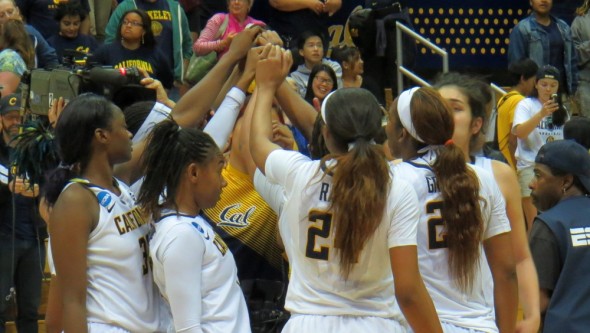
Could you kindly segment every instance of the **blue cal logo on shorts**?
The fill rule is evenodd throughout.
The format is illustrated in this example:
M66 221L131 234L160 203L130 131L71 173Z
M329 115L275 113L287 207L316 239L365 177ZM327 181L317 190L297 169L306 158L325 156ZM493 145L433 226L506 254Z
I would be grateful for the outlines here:
M111 202L111 194L105 191L102 191L97 194L97 198L99 202L100 205L106 208L108 208L108 207Z

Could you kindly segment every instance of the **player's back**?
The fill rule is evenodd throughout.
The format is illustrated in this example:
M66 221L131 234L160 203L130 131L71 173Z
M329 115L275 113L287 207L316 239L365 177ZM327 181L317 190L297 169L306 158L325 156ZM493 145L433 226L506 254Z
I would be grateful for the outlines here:
M280 221L280 230L291 265L291 276L285 309L297 314L355 316L369 316L393 318L395 301L393 279L388 249L394 246L415 245L416 196L414 192L407 183L394 178L390 188L382 221L373 235L369 238L347 278L342 277L339 252L333 245L338 222L331 213L329 200L333 186L332 177L321 170L319 161L312 161L298 154L282 153L289 180L286 186L287 199ZM267 173L272 181L272 171L267 166Z
M420 158L398 164L394 168L395 177L407 180L416 191L420 205L421 215L419 221L417 234L419 267L422 276L442 322L448 322L455 325L471 328L475 327L484 331L497 331L495 323L493 294L488 292L489 287L488 282L482 275L482 270L489 270L486 262L482 243L480 247L480 255L479 266L473 279L473 287L471 292L463 292L459 288L456 280L449 271L449 263L448 248L446 243L444 221L441 216L443 201L439 186L438 180L426 159ZM484 226L484 239L488 238L509 230L508 222L505 216L503 199L492 175L479 167L469 166L476 174L480 183L480 205Z

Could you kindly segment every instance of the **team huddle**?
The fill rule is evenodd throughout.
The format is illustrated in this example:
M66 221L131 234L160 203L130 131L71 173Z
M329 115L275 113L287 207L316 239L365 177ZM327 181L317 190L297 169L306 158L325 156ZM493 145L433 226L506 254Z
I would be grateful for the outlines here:
M291 51L283 49L277 33L254 26L236 34L224 55L203 79L175 103L169 100L161 82L146 75L141 84L157 91L158 102L120 108L104 97L85 93L66 103L56 99L49 113L60 161L41 188L41 210L47 214L53 275L46 320L49 329L67 332L430 332L538 332L542 309L547 312L546 331L582 332L579 327L590 327L590 316L566 323L561 297L572 294L566 283L580 283L574 277L562 281L557 273L554 294L543 294L527 238L518 176L509 165L482 155L482 133L492 97L489 85L469 75L450 73L439 76L432 87L416 87L403 91L385 111L371 92L361 88L326 89L306 100L287 78L293 63ZM590 155L587 148L567 139L538 146L538 154L528 160L533 174L526 185L540 213L531 232L536 238L543 234L539 222L564 239L576 236L575 248L583 249L584 219L590 208ZM511 131L527 144L528 135L546 125L528 124L528 118L558 120L559 108L554 107L549 87L530 102L541 108L527 118L518 110ZM538 84L560 80L553 68L543 67L535 73ZM559 247L567 267L588 255ZM285 117L305 140L298 142L284 121ZM562 218L561 212L575 209L580 218ZM318 80L324 86L338 81L327 76ZM255 293L261 290L267 292L260 304ZM285 286L266 282L284 278ZM215 113L204 122L214 104Z

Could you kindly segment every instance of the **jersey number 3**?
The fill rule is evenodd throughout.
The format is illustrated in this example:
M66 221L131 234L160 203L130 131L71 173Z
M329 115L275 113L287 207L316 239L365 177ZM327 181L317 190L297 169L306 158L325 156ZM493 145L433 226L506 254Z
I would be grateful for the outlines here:
M319 251L315 250L316 246L316 237L327 239L330 235L332 220L332 215L329 213L318 211L311 210L309 214L309 221L315 223L308 228L306 250L306 257L313 259L324 260L328 260L329 256L329 246L320 246ZM320 223L319 227L316 225Z

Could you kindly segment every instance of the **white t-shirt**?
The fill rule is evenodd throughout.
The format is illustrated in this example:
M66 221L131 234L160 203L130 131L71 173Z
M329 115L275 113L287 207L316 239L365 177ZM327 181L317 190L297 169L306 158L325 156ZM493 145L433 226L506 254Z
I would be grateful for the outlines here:
M244 297L237 278L237 270L233 255L224 242L200 216L177 215L171 211L165 211L163 217L155 223L155 232L150 242L150 253L153 261L154 279L163 297L170 306L174 324L173 332L244 333L251 333L248 313Z
M534 166L534 162L537 154L540 149L545 143L563 139L563 126L549 126L550 121L550 117L545 117L527 137L526 139L517 138L517 148L515 154L517 161L517 169L522 169ZM542 105L538 98L533 98L529 97L524 99L518 103L514 116L512 129L528 120L541 110Z
M131 332L162 332L165 328L159 317L160 299L154 286L149 259L148 237L149 223L143 217L129 188L121 182L116 182L121 193L119 196L106 189L93 185L81 179L77 183L83 183L97 198L100 210L99 220L95 228L89 235L87 254L87 273L88 279L86 303L88 322L107 324L123 328ZM63 189L65 190L74 183L70 183Z
M484 332L498 332L495 321L493 294L489 293L489 280L485 278L482 266L476 272L471 293L464 293L458 288L448 269L448 251L442 237L444 230L443 222L441 218L442 198L438 188L437 180L429 164L437 157L432 151L427 153L424 157L401 163L393 166L395 177L407 180L416 191L418 195L418 199L422 206L417 235L419 266L423 279L433 301L441 322L446 322L457 326L480 330ZM505 211L505 204L501 193L492 175L479 167L469 165L476 173L480 181L481 210L484 221L484 240L510 231L510 227ZM485 255L482 244L480 248L480 265L486 264Z
M268 156L265 167L266 175L270 182L279 184L285 188L286 200L279 222L280 233L290 262L291 274L285 308L295 314L373 316L403 320L403 316L393 311L396 301L394 293L394 284L389 255L389 248L399 246L416 245L416 229L418 217L418 204L415 192L407 183L398 178L393 180L387 200L382 222L374 234L367 242L359 257L358 263L354 265L346 282L340 274L339 256L333 247L334 230L338 225L338 221L332 221L329 198L333 179L320 170L320 161L313 161L298 152L275 150Z

